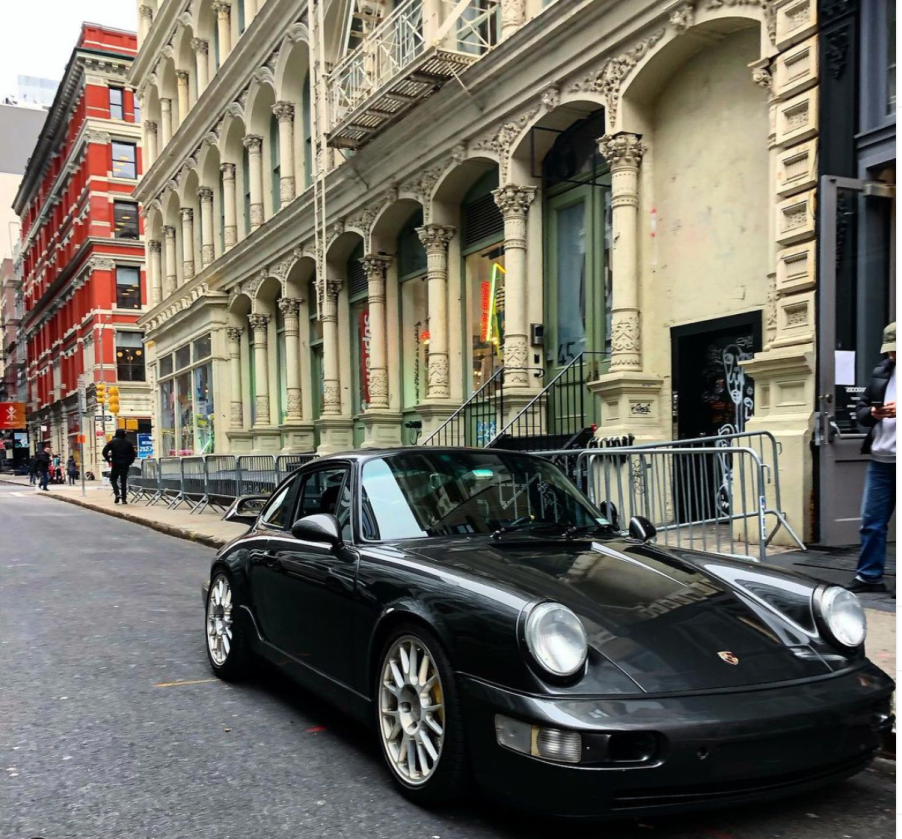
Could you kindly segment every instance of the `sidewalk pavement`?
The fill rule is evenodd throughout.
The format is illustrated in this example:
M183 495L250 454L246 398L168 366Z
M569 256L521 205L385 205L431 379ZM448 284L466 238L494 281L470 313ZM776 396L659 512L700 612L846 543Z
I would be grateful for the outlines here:
M191 514L185 505L170 511L161 503L149 508L142 501L124 506L115 504L110 487L96 481L87 484L84 499L80 483L73 487L53 484L46 494L29 485L27 477L3 475L0 481L21 486L24 491L44 495L134 522L177 537L192 540L217 549L246 531L246 526L222 521L220 512L208 510L200 514ZM830 550L815 548L806 552L796 551L781 553L769 558L769 564L799 572L828 583L842 584L850 581L853 575L857 547ZM867 650L870 660L895 677L896 672L896 634L895 601L889 594L863 595L861 599L866 608L869 627ZM895 593L895 547L893 543L887 565L887 580L891 592Z

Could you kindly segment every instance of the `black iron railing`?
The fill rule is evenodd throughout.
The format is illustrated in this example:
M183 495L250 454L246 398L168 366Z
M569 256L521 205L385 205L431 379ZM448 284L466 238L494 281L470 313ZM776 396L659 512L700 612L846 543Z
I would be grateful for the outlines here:
M539 377L544 374L541 368L502 368L497 371L459 408L435 431L423 441L421 445L440 446L455 446L488 447L496 436L504 423L505 411L505 393L504 388L505 374L515 369L519 372L524 370L531 376Z
M588 381L598 374L600 365L609 357L605 352L581 352L570 362L511 420L499 432L488 444L493 447L516 449L526 451L536 450L581 448L587 445L594 432L594 395L588 390Z

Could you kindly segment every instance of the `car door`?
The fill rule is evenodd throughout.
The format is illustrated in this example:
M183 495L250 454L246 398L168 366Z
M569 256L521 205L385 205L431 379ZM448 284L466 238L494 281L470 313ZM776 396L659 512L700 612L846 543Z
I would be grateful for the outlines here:
M290 528L293 521L298 488L301 482L300 476L296 476L276 490L259 517L249 546L249 559L251 590L255 608L255 614L259 629L265 639L276 646L283 647L290 637L289 616L281 593L282 575L278 563L277 551L282 545L286 536L290 536Z
M354 634L354 603L358 554L352 546L351 509L351 469L348 463L331 463L327 466L305 472L298 493L295 517L326 513L335 515L341 524L345 544L335 550L323 543L303 542L289 535L273 539L276 562L281 575L280 600L289 616L289 636L284 651L319 671L346 684L352 681L352 653Z

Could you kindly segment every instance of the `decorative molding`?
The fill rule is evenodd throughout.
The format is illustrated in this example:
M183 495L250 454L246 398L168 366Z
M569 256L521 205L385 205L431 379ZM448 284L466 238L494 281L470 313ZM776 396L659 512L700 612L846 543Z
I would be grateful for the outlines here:
M638 168L647 148L641 141L637 135L626 132L620 132L614 135L608 134L598 140L599 152L608 163L612 170L616 168Z
M531 121L538 114L540 107L534 106L514 118L503 122L490 134L475 142L473 148L491 151L498 157L500 172L499 178L502 184L507 181L510 165L510 158L515 143Z
M846 69L851 38L851 25L845 25L828 32L821 32L826 44L825 55L827 68L835 80L841 79Z
M590 92L603 95L605 99L608 122L611 129L615 126L622 84L636 66L663 38L666 31L663 27L641 41L633 48L613 58L606 60L602 65L571 85L570 90L574 92Z
M681 34L693 26L695 17L695 2L686 2L676 8L670 13L669 22L673 27L677 33Z

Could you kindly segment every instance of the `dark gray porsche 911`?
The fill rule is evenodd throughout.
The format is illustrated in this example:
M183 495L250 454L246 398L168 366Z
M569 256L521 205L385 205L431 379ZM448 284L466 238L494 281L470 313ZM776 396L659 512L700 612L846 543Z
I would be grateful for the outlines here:
M651 525L634 519L625 534L602 516L554 465L539 457L498 451L418 448L331 456L312 462L289 477L271 496L239 498L226 516L251 527L217 554L205 592L207 652L215 674L230 680L246 675L255 656L277 664L296 679L375 728L391 775L404 795L425 804L459 797L470 776L489 793L530 809L571 816L631 815L769 799L848 777L867 765L891 724L892 680L864 657L865 615L853 593L749 562L653 545Z

